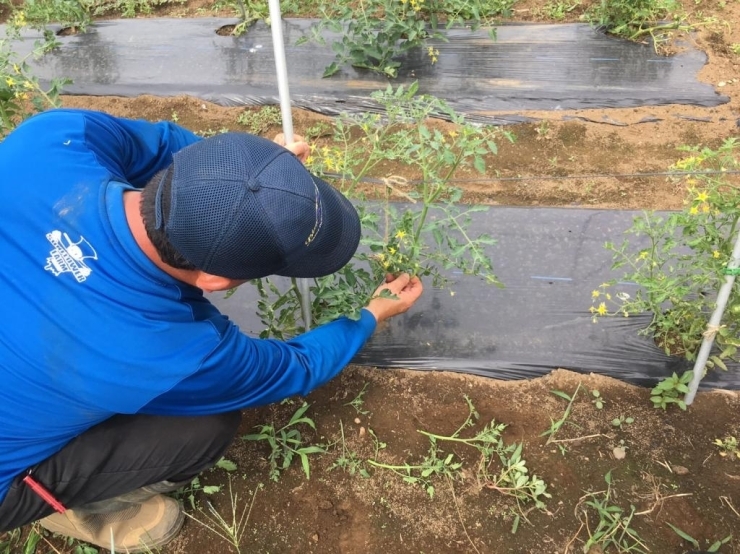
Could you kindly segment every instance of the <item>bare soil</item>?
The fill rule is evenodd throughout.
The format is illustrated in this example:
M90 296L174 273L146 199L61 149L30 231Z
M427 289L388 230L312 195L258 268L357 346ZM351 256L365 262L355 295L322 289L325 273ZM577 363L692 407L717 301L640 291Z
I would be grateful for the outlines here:
M579 553L599 522L595 512L586 510L587 494L607 490L606 473L612 471L609 504L635 513L628 525L638 534L646 552L669 554L705 550L712 542L734 535L719 551L740 553L740 460L721 455L713 440L730 436L740 437L740 395L726 390L700 394L688 411L652 409L648 390L600 376L577 374L560 369L541 379L507 382L443 372L418 372L351 367L307 399L316 430L302 426L304 443L328 445L326 454L310 456L311 477L307 480L297 458L275 483L268 478L268 445L237 438L226 457L236 463L236 471L213 470L201 476L201 485L222 485L222 492L209 496L197 490L193 517L209 524L207 501L227 519L231 515L230 484L237 510L250 509L241 546L241 553L488 553ZM708 54L708 62L698 77L731 98L729 103L713 108L678 106L562 112L517 113L547 120L547 124L525 124L506 127L517 137L512 145L501 140L498 156L492 162L490 176L527 178L465 185L465 202L511 205L581 206L620 209L674 209L682 207L683 185L662 177L606 177L593 175L662 172L685 154L676 149L683 145L715 147L740 133L740 72L732 45L740 43L740 1L682 0L691 20L702 23L694 34L683 36ZM511 497L478 477L480 458L475 450L461 443L439 442L439 448L464 464L454 478L436 477L433 499L417 484L406 484L398 474L363 463L369 478L332 467L342 455L394 464L419 464L431 445L419 430L450 436L467 417L466 394L481 416L474 427L461 432L470 437L492 419L507 426L503 436L507 443L522 442L527 468L545 481L552 496L541 510ZM176 114L179 123L195 131L243 130L236 120L245 108L226 108L189 97L165 98L145 96L137 98L65 97L64 105L99 109L123 116L170 120ZM237 550L196 521L188 520L180 537L162 552L166 554L225 553ZM261 424L285 425L302 400L294 398L288 403L245 411L240 434L252 433ZM514 21L549 21L545 0L520 0L515 6ZM581 385L571 416L551 443L543 434L564 412L568 402L550 392L557 389L571 395ZM197 0L158 11L158 15L200 16L210 4ZM296 110L293 124L299 134L325 116ZM38 552L73 552L73 548L52 537L38 546ZM669 522L699 542L697 549L669 527ZM592 390L598 390L606 403L601 411L593 404ZM349 404L366 386L360 413ZM412 177L401 166L382 168L385 172ZM603 550L595 545L586 554L628 551L613 547ZM614 427L613 418L632 417L635 422ZM583 8L575 8L564 20L576 21ZM373 435L388 446L376 452ZM636 123L648 115L660 120L653 123ZM581 120L562 122L562 115L580 116ZM281 130L274 126L263 133L270 137ZM619 127L604 122L606 118L627 124ZM497 459L489 471L501 470Z

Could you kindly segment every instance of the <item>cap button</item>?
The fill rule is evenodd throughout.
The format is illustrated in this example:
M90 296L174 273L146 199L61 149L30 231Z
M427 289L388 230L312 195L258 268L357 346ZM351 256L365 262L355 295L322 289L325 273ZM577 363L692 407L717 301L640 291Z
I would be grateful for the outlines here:
M261 187L260 183L253 177L250 177L247 183L248 188L252 191L258 191Z

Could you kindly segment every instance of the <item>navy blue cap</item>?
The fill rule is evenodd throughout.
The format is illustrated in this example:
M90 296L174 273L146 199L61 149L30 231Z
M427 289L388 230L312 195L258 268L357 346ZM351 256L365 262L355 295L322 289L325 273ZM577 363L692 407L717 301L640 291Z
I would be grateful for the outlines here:
M226 133L196 142L173 155L169 213L163 213L162 196L166 179L159 183L156 198L156 228L163 228L170 243L193 265L204 272L232 279L251 279L274 275L304 278L324 276L336 272L351 259L359 243L361 229L358 214L348 199L326 182L311 174L291 152L269 140L245 133Z

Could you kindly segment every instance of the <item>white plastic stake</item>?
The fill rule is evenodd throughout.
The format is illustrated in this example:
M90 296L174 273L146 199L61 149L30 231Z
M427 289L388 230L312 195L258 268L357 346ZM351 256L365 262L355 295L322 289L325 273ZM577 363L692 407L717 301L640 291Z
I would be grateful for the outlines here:
M277 77L282 119L283 129L286 143L293 142L293 128L290 96L288 84L288 78L283 36L282 29L282 20L279 0L269 0L269 10Z
M716 307L709 321L693 370L693 378L689 386L689 390L685 396L684 401L687 406L692 403L698 390L699 385L704 375L705 366L711 350L716 332L719 328L725 309L735 281L735 277L732 270L736 270L740 265L740 232L739 230L731 257L727 265L728 274L725 277L725 281L719 291L717 298Z
M282 27L282 20L279 0L269 0L269 9L277 78L283 129L286 144L293 142L293 126L286 60ZM312 325L311 314L310 284L308 279L297 279L297 284L301 299L301 307L305 328L308 332Z

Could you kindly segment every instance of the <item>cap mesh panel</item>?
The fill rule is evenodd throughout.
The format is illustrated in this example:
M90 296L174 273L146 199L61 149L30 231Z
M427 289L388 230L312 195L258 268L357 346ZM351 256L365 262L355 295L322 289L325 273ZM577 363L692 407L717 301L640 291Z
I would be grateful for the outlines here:
M247 134L229 133L201 141L184 149L175 155L171 207L166 229L171 243L195 266L208 273L236 279L250 279L276 273L302 277L323 275L337 270L351 257L359 239L359 226L356 213L350 203L323 181L313 179L298 160L283 148L265 139ZM317 186L321 192L317 209Z

